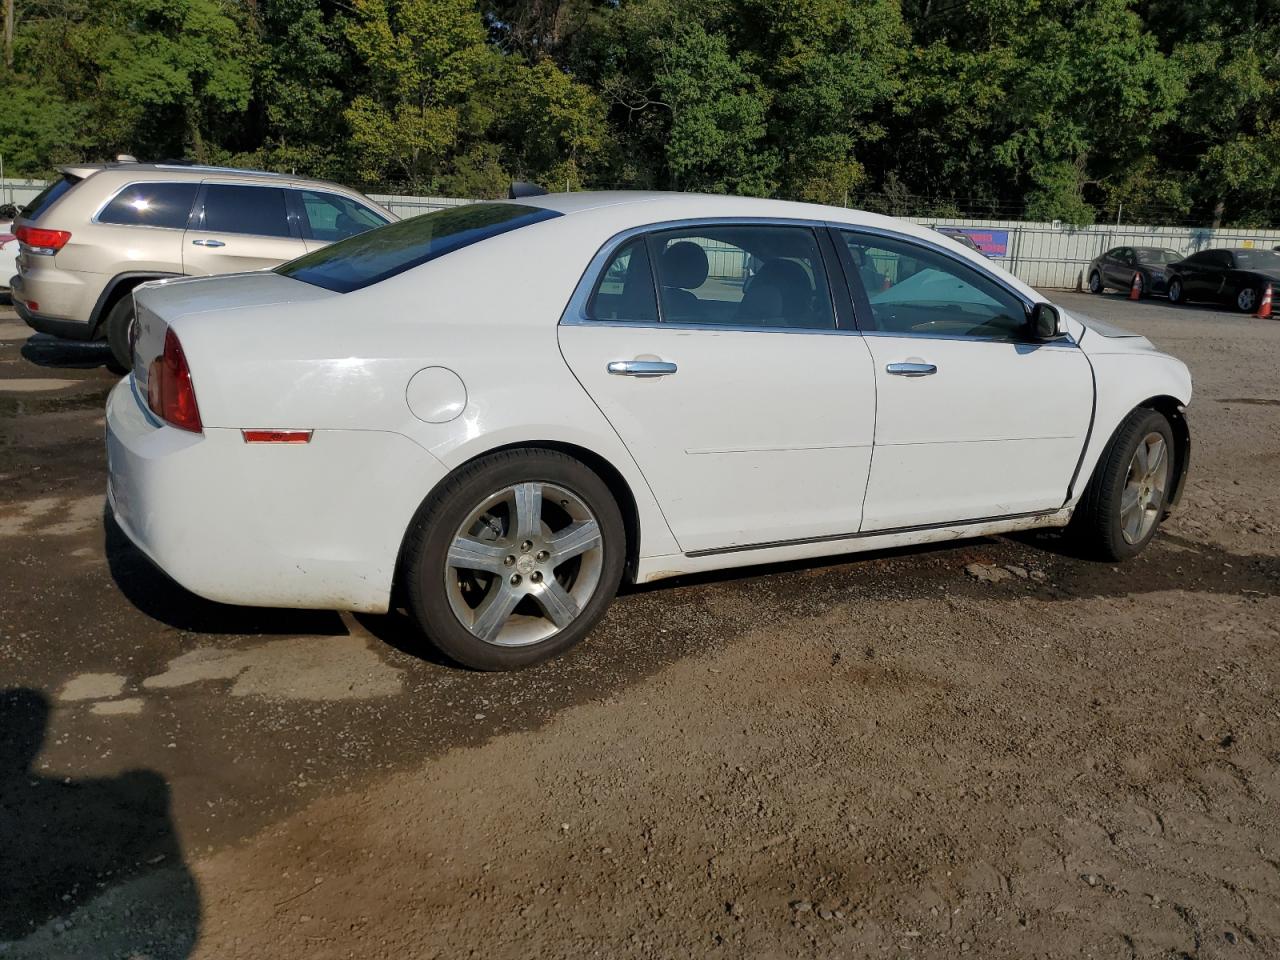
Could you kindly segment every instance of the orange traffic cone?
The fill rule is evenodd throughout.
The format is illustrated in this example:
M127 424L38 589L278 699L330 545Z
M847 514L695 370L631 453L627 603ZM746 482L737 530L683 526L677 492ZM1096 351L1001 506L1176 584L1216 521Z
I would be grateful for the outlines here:
M1265 288L1263 297L1261 303L1255 317L1262 319L1270 318L1272 313L1273 285L1269 282Z
M1140 272L1135 272L1131 286L1128 299L1132 301L1136 301L1140 299L1142 294L1142 281Z

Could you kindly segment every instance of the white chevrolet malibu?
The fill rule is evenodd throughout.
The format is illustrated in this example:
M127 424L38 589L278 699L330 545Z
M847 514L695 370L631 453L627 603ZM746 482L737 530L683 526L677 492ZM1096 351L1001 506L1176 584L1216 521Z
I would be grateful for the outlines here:
M484 670L524 667L579 642L604 613L623 577L640 583L697 571L846 553L1029 528L1069 526L1085 547L1114 561L1138 554L1177 499L1189 464L1189 370L1142 339L1066 313L996 265L934 231L883 216L797 203L685 194L582 193L458 207L395 223L330 246L267 272L152 283L138 288L134 371L110 395L107 419L110 503L120 527L164 572L195 593L224 603L378 611L402 604L427 636L455 660Z

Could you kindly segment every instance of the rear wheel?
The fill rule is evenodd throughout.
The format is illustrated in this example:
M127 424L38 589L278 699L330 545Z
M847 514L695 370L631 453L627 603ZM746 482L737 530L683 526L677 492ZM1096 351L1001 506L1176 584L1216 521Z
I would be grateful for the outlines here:
M1173 476L1174 439L1169 421L1157 411L1141 408L1130 414L1116 432L1100 459L1093 476L1072 518L1072 531L1085 552L1106 560L1125 560L1137 555L1152 538L1164 514Z
M1090 273L1088 288L1090 293L1099 294L1104 291L1104 286L1099 271L1095 270Z
M1252 287L1244 287L1237 294L1235 301L1235 305L1240 312L1247 313L1251 313L1255 312L1261 300L1258 290Z
M1178 278L1174 278L1169 281L1168 288L1168 298L1171 303L1176 304L1181 304L1185 302L1185 294L1182 281Z
M512 450L483 457L454 476L420 513L405 545L404 585L410 612L424 633L448 656L481 671L517 669L551 658L578 643L602 617L617 589L625 560L625 533L621 513L606 484L582 463L558 451Z
M131 334L135 319L133 299L127 292L110 310L105 321L107 339L112 355L113 362L112 367L118 373L127 373L132 367L133 357L132 353Z

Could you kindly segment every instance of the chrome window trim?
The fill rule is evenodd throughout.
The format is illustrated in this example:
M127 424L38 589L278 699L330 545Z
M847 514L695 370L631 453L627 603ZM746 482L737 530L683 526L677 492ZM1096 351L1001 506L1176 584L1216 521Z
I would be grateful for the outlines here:
M727 226L780 226L801 227L819 230L829 226L824 220L775 217L745 217L688 218L656 222L628 228L614 235L606 241L588 263L559 321L559 325L578 326L672 329L676 330L796 334L809 335L858 335L860 331L837 328L838 317L832 284L838 280L831 277L825 261L821 261L832 303L832 328L806 328L736 324L693 323L677 321L662 321L599 320L586 315L587 306L602 270L606 269L618 249L636 237L686 228Z
M90 218L91 224L113 227L122 227L136 229L183 231L187 230L187 225L180 227L169 227L147 224L128 224L108 222L100 220L101 215L109 205L115 201L121 194L132 187L147 185L171 185L184 186L189 184L194 185L195 189L187 218L188 224L200 192L200 183L196 181L178 180L143 180L141 181L130 181L111 194L96 210Z

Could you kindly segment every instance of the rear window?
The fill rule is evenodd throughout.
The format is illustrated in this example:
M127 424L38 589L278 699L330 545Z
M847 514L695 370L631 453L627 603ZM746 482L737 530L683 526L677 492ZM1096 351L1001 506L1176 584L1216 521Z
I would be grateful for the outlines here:
M343 293L369 286L451 252L500 234L560 216L558 212L520 204L478 203L438 211L384 226L332 244L276 268L275 272L310 284Z
M28 222L34 222L63 195L82 179L70 174L64 174L61 178L52 182L31 201L21 212L21 217Z
M1280 254L1273 251L1259 250L1236 250L1235 257L1237 266L1242 269L1271 271L1280 270Z
M185 229L198 187L197 182L179 183L162 183L151 182L133 184L125 188L102 210L97 219L101 223Z

